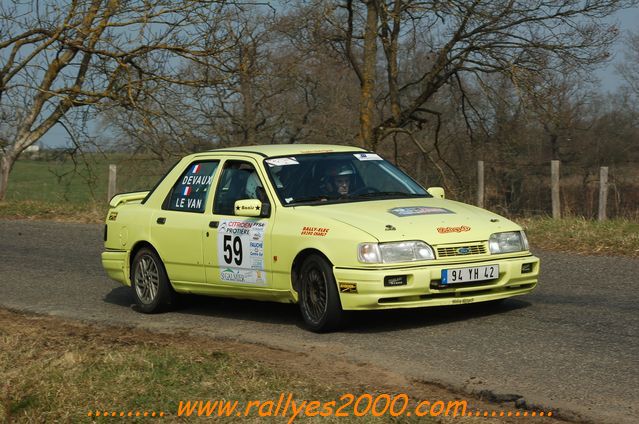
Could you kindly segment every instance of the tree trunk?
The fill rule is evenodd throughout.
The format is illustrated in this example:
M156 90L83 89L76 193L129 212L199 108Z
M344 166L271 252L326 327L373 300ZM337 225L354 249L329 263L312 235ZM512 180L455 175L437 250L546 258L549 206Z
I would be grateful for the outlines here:
M359 142L361 147L368 148L372 148L375 143L374 137L373 124L374 112L375 108L374 97L376 77L377 47L378 11L374 0L370 0L366 3L367 9L367 18L364 39L364 56L362 74L360 105L360 131Z
M239 70L240 86L240 90L243 101L243 117L242 121L244 133L244 137L242 141L243 145L256 145L256 126L255 99L253 87L254 83L255 60L256 50L253 45L247 44L240 47L240 65Z
M0 158L0 202L4 201L7 192L9 177L12 168L16 158L12 155L7 153Z

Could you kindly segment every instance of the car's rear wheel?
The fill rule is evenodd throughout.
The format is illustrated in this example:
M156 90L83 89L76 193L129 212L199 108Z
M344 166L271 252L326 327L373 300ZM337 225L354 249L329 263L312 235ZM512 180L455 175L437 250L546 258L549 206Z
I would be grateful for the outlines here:
M132 265L131 279L132 287L137 306L140 311L146 313L156 313L167 309L175 303L175 293L171 286L163 264L157 253L148 248L142 248L135 256Z
M304 261L301 269L300 294L299 303L301 312L306 325L311 331L318 332L327 332L339 328L342 320L343 312L336 284L331 265L322 257L318 255L311 255Z

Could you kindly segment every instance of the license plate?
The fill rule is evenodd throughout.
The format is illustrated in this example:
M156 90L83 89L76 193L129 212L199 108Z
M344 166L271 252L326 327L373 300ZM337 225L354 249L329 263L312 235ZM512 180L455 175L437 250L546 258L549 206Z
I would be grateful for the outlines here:
M472 267L453 269L445 269L441 271L441 284L444 285L451 284L472 282L493 280L499 277L499 265L490 265L488 266Z

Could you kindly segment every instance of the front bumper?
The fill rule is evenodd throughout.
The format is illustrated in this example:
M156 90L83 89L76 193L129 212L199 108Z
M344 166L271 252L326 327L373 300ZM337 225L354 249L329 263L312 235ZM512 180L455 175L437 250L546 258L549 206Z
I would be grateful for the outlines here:
M128 264L128 253L125 251L110 251L104 251L101 256L102 265L105 271L110 278L119 282L127 286L130 286Z
M346 310L358 310L385 309L453 305L496 300L529 293L537 286L540 259L531 255L521 257L504 259L497 259L441 265L431 265L415 267L402 267L379 269L359 269L334 267L334 273L340 293L342 308ZM499 264L499 277L493 281L469 283L463 285L439 288L442 269L448 269L483 266ZM384 286L384 277L406 275L407 285L388 287ZM524 264L530 264L531 272L521 272Z

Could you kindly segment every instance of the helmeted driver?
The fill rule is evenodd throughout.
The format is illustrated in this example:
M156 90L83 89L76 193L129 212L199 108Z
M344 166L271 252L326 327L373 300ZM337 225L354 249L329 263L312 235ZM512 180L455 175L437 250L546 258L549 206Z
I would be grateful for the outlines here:
M329 168L325 180L327 185L326 189L331 193L335 194L341 197L343 196L347 196L351 190L355 173L353 166L349 164L341 164Z

